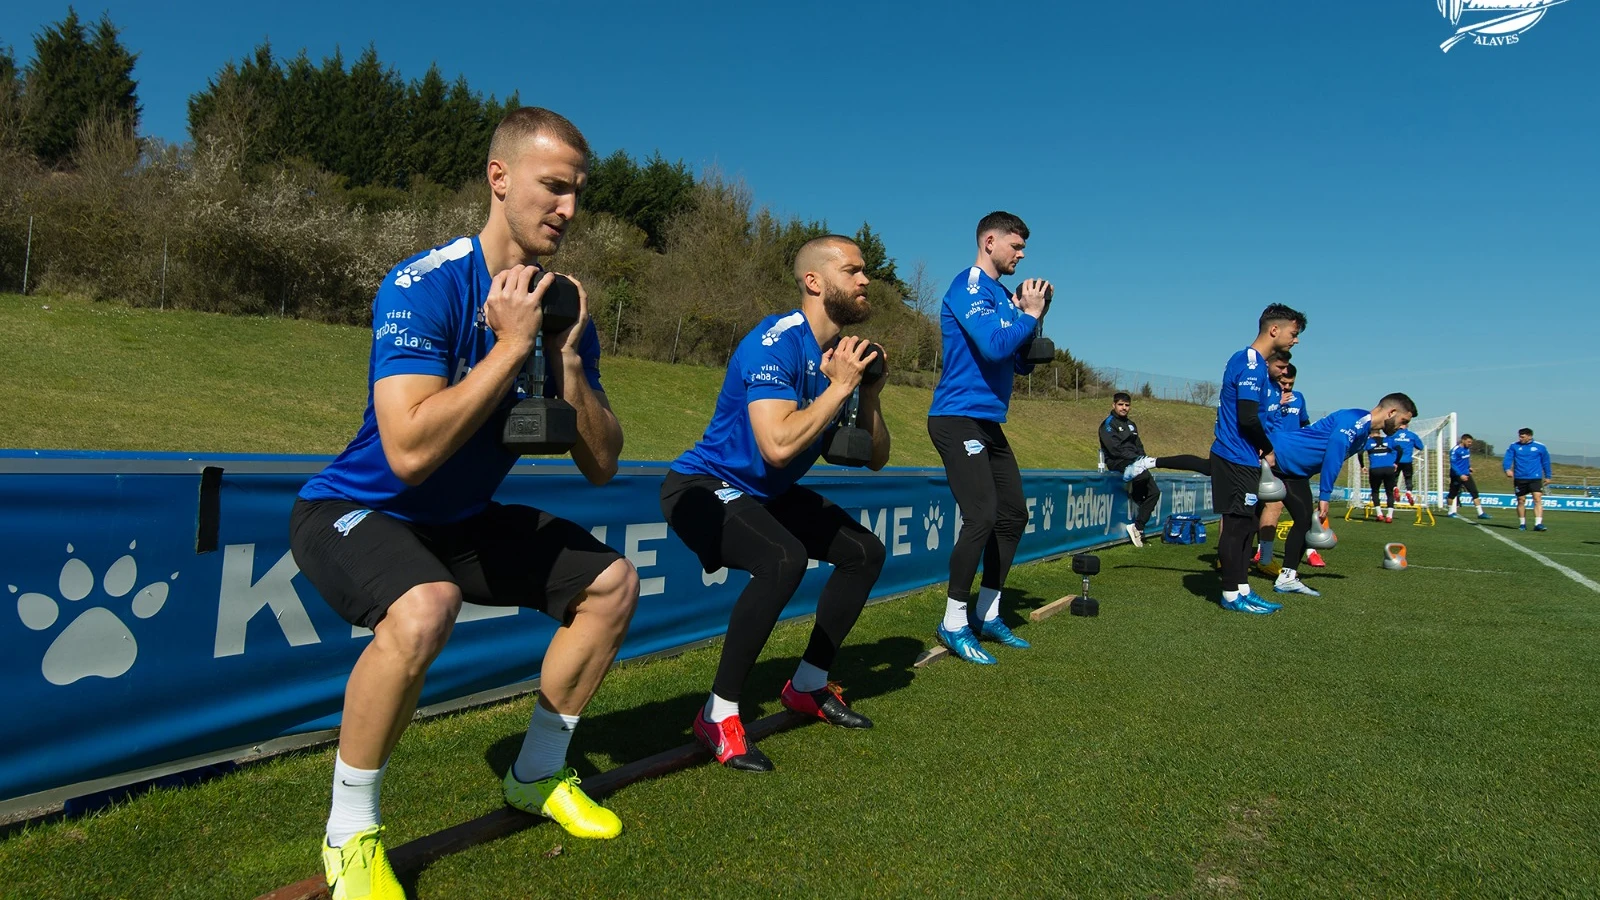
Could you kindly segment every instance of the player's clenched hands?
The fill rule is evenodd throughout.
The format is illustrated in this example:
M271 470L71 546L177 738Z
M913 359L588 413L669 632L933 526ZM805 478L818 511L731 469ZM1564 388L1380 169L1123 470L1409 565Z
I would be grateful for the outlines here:
M821 366L822 373L829 379L830 383L840 385L848 390L852 390L859 385L870 358L870 342L854 336L842 337L836 346L823 354Z
M1053 291L1053 287L1043 279L1027 279L1022 282L1013 296L1013 303L1026 314L1038 318L1044 310L1046 305L1045 299L1047 291Z
M564 332L556 337L555 344L565 356L575 360L578 356L579 346L586 329L588 321L586 292L582 284L574 277L567 275L565 277L575 286L579 299L578 315L573 325Z
M485 320L494 333L498 342L507 342L531 349L542 324L542 298L551 281L551 276L546 274L533 281L542 272L538 266L516 265L494 276L484 308Z

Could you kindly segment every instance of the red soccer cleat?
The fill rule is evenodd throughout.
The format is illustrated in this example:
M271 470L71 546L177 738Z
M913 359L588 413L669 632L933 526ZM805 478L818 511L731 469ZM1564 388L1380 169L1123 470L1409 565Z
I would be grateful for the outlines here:
M1325 563L1317 550L1309 550L1306 556L1306 563L1312 567L1319 568L1325 567Z
M697 712L693 726L693 732L696 739L711 751L719 763L729 768L745 771L765 772L775 770L772 761L752 743L748 742L739 716L732 716L720 722L712 722L705 717L704 708Z
M844 702L840 685L829 682L825 688L808 692L801 692L794 689L791 681L785 684L780 695L780 701L784 707L802 716L819 718L833 725L848 728L872 728L873 724L870 719L854 711Z

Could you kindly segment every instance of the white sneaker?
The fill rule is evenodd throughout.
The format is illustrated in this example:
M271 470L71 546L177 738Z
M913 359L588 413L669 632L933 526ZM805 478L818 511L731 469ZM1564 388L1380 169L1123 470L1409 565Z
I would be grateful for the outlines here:
M1125 527L1131 542L1136 548L1141 548L1145 545L1142 533L1138 527L1132 523L1128 523Z
M1311 596L1320 596L1319 592L1305 585L1298 579L1297 572L1286 568L1279 575L1274 584L1274 592L1279 593L1293 593Z
M1156 461L1154 457L1146 456L1140 458L1123 470L1123 479L1125 482L1130 481L1154 467Z

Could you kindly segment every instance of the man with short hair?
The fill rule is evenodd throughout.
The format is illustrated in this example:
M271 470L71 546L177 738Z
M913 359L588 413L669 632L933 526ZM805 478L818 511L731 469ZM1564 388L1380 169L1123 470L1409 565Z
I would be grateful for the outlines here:
M1344 461L1361 450L1372 435L1390 434L1406 425L1416 414L1416 406L1405 393L1392 393L1384 396L1371 411L1357 408L1336 411L1303 429L1280 429L1272 435L1275 458L1274 472L1283 480L1286 490L1286 503L1293 520L1286 543L1285 560L1298 560L1314 514L1326 523L1331 496ZM1295 566L1285 566L1277 578L1273 591L1319 596L1319 592L1301 583ZM1309 477L1320 472L1318 503L1313 507L1310 494Z
M1371 435L1359 455L1363 456L1362 470L1368 477L1372 503L1377 521L1393 523L1393 509L1397 499L1396 485L1398 452L1389 442L1389 435L1380 433Z
M869 317L866 265L859 247L848 237L828 235L810 241L799 250L793 269L801 295L799 309L766 317L741 342L732 357L712 417L702 440L672 463L661 489L661 510L676 534L696 555L707 573L726 567L752 574L734 605L710 695L693 720L692 733L725 767L745 771L773 771L773 763L746 735L739 707L745 682L782 611L800 585L812 558L835 566L818 599L810 641L791 680L782 689L779 700L789 710L845 728L871 728L873 722L845 704L840 687L830 682L829 671L886 561L883 542L841 508L798 482L822 453L854 396L859 396L858 418L872 437L870 469L880 470L889 459L890 437L878 404L885 378L863 385L863 374L878 352L869 342L841 332Z
M295 562L327 602L348 622L374 632L347 683L323 857L332 900L404 898L384 849L377 800L387 760L416 709L426 672L450 635L463 602L537 609L559 625L544 654L539 693L522 747L502 784L506 803L554 820L575 837L610 838L622 830L617 816L588 799L565 758L573 729L623 643L640 589L634 566L582 526L530 507L500 505L491 498L519 456L500 443L505 415L518 400L521 374L539 336L553 278L537 261L556 252L586 180L587 143L570 121L548 110L528 106L509 113L493 134L488 156L489 214L484 230L405 260L387 274L375 297L369 400L360 430L348 448L302 488L291 515L291 547ZM580 472L596 485L616 474L623 434L598 377L600 344L580 284L577 322L546 341L545 396L563 398L576 409L578 441L570 453Z
M1014 273L1023 256L1029 231L1024 221L1012 214L998 210L983 217L976 228L978 251L974 265L958 274L943 297L940 316L944 364L928 414L928 432L944 466L951 491L960 510L963 523L950 557L946 612L935 632L936 639L964 661L992 666L998 660L979 645L980 636L1019 650L1030 646L999 618L999 600L1027 519L1019 467L1001 426L1006 420L1015 375L1029 373L1034 366L1023 358L1028 344L1035 338L1050 284L1040 278L1022 281L1014 294L998 281ZM981 559L984 568L976 608L971 610L971 585Z
M1247 579L1248 545L1257 528L1260 502L1257 494L1263 461L1270 466L1274 461L1272 444L1261 420L1263 397L1272 387L1265 360L1273 351L1292 349L1307 324L1306 315L1283 304L1271 304L1259 315L1257 336L1250 345L1230 357L1223 374L1210 463L1214 509L1223 516L1218 551L1222 574L1221 607L1225 610L1260 615L1275 612L1280 605L1252 593Z
M1418 435L1406 428L1402 428L1390 436L1389 443L1397 452L1396 468L1402 488L1401 498L1407 506L1416 506L1412 487L1415 457L1419 453L1425 451L1425 445Z
M1513 479L1519 525L1519 530L1527 530L1525 507L1526 496L1532 495L1535 518L1534 531L1547 531L1542 519L1542 495L1544 486L1552 477L1551 459L1547 448L1541 443L1533 440L1534 431L1530 428L1521 428L1518 432L1518 441L1509 446L1504 457L1503 466L1506 476Z
M1489 515L1484 512L1471 465L1471 458L1474 439L1471 434L1463 434L1459 440L1458 446L1452 449L1450 460L1451 473L1449 490L1447 498L1449 517L1458 517L1459 498L1464 488L1470 495L1476 507L1478 520L1489 519Z
M1106 469L1114 471L1124 471L1146 455L1136 426L1129 417L1132 396L1120 391L1114 394L1111 413L1105 418L1099 431L1099 441ZM1134 509L1131 523L1124 526L1134 547L1144 547L1143 534L1154 511L1160 501L1161 491L1149 471L1142 471L1128 482L1129 498Z

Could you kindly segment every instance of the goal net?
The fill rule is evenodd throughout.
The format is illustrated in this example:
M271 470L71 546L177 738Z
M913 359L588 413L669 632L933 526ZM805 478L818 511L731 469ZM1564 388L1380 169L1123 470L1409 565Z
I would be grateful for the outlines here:
M1457 414L1453 412L1443 416L1413 419L1407 428L1421 439L1423 446L1413 457L1413 476L1411 490L1415 505L1442 508L1448 488L1449 456L1457 441ZM1358 457L1352 456L1346 463L1344 485L1349 491L1349 500L1352 505L1371 505L1370 486L1362 474ZM1400 502L1404 504L1406 487L1402 476L1399 486Z

